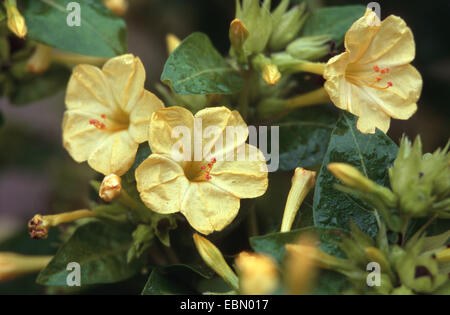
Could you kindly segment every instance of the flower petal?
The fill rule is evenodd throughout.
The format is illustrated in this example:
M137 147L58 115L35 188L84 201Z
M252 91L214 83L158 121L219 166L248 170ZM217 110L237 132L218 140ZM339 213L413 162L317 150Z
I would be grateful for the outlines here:
M185 176L182 167L165 155L153 154L138 166L135 175L137 183L137 188L140 193L140 197L147 207L158 213L165 214L179 212L181 208L181 204L184 196L189 186L189 182Z
M350 53L350 61L354 62L360 59L363 55L369 46L372 39L380 28L380 21L376 13L369 9L368 9L363 17L357 20L350 28L346 33L344 42L346 50Z
M240 206L240 199L207 182L191 182L183 200L181 210L192 227L196 230L206 235L216 231L220 231L233 221L237 214Z
M189 137L193 137L193 133L194 117L190 111L182 107L176 106L164 108L154 112L151 118L151 122L149 132L149 143L153 153L164 154L171 156L174 144L180 140L184 134L172 137L172 133L176 127L185 127L189 133ZM192 145L192 139L189 139L189 143ZM191 153L193 152L191 146Z
M141 97L136 104L132 109L130 115L130 123L129 130L130 134L137 143L141 143L148 140L149 128L151 117L154 112L164 107L163 103L157 96L152 93L145 90Z
M130 113L144 91L145 75L145 70L139 57L135 57L131 54L126 54L108 60L104 65L102 69L105 76L109 83L115 101L121 109L127 113Z
M238 159L238 155L233 161L217 161L211 171L211 178L209 182L228 192L238 198L254 198L263 195L267 189L268 185L268 172L265 157L259 149L249 144L244 144L245 152L244 158Z
M75 161L80 162L86 161L90 155L100 144L104 139L110 135L110 133L99 129L90 124L89 120L93 118L98 118L101 116L92 116L91 114L78 110L67 110L64 115L62 127L63 131L63 145Z
M207 160L210 156L208 155L213 154L217 159L221 152L222 153L226 152L243 144L246 140L248 136L248 128L238 111L231 111L227 108L222 106L223 107L211 107L200 110L195 116L196 119L201 119L202 133L202 160ZM213 152L210 151L216 146L217 146Z
M111 133L103 140L100 143L90 155L88 159L88 164L95 170L105 175L113 173L120 176L127 172L132 165L134 161L138 146L138 144L132 139L127 130L123 130Z
M375 64L382 68L403 65L410 63L415 58L415 45L413 35L410 29L406 24L404 20L399 17L391 15L381 22L381 26L376 34L373 38L363 57L357 62L360 64L369 64L371 69Z
M417 102L420 96L422 88L422 79L420 74L412 65L406 65L406 66L394 68L385 78L388 81L392 81L394 85L385 90L381 90L368 87L360 87L372 101L375 104L388 115L397 119L408 119L416 112L417 108L416 102Z
M67 87L65 101L67 109L72 110L81 110L87 113L102 115L103 114L112 115L116 110L116 106L111 96L111 91L104 75L100 69L94 66L88 65L79 65L74 68Z

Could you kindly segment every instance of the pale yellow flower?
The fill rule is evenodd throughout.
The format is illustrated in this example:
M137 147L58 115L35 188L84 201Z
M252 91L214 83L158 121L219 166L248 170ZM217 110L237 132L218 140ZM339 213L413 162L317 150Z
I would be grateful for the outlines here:
M412 32L403 20L399 17L391 15L381 22L372 10L367 10L365 15L354 23L347 32L345 38L345 52L330 59L325 67L324 76L326 80L325 88L334 104L341 109L346 110L359 117L357 127L362 133L374 133L376 127L386 133L390 124L390 118L407 119L411 117L417 109L416 103L419 98L422 87L422 79L420 73L409 63L415 58L415 45Z
M23 275L39 272L41 270L46 267L53 257L51 256L28 256L10 252L0 252L0 282L13 279Z
M95 170L106 175L112 174L123 175L133 164L139 143L145 142L148 138L148 130L151 116L154 111L164 107L163 103L152 93L144 89L145 71L140 59L129 54L113 58L106 62L102 69L89 65L79 65L75 67L68 84L66 96L66 110L63 121L63 144L74 160L78 162L86 161Z
M195 229L204 234L220 231L230 223L238 213L241 198L255 198L265 193L268 184L266 163L263 154L255 147L245 143L248 136L247 126L238 112L230 110L224 107L214 107L201 110L195 116L196 121L201 121L201 130L194 130L194 117L191 112L184 108L175 106L159 110L152 115L149 134L149 143L153 154L136 169L137 188L144 203L153 211L163 214L181 212ZM179 152L186 155L184 159L175 158L171 150L177 147L182 139L188 139L187 144L179 148ZM227 127L233 127L241 130L232 141L226 141ZM187 138L175 132L176 137L172 137L172 132L182 125L192 137ZM227 159L225 155L238 151L245 153L244 158L238 159L240 152L236 153L234 159ZM195 155L197 144L201 140L200 150L204 153L196 160ZM204 132L215 127L217 131L208 135ZM219 142L224 144L217 149Z
M274 293L279 284L279 272L276 264L270 256L256 253L242 252L237 256L235 262L239 272L240 286L239 286L241 294L254 295L265 295Z

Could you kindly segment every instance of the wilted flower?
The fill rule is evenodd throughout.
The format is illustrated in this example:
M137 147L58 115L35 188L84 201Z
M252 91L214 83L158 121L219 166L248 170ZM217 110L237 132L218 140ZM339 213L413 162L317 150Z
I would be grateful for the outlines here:
M390 118L403 119L408 119L415 113L422 86L422 79L419 73L410 63L415 58L415 45L412 32L403 20L399 17L391 15L381 22L373 10L367 10L365 15L354 23L345 35L345 52L330 59L325 67L324 76L326 80L325 88L334 104L341 109L346 110L359 117L357 127L362 133L375 133L375 127L386 133L390 124Z
M255 147L245 143L248 136L247 126L238 112L222 107L207 108L200 111L194 117L191 112L184 108L175 106L159 110L153 114L150 125L149 142L152 153L136 170L137 188L144 203L153 211L163 214L181 212L195 229L204 234L222 230L234 219L238 212L241 198L254 198L263 195L268 186L267 168L263 154ZM194 118L202 123L200 128L194 127ZM228 139L230 127L236 131L232 138ZM236 158L242 153L242 158Z
M80 65L75 67L67 87L66 100L67 109L64 116L63 125L63 144L75 161L80 162L88 161L89 165L95 170L105 175L112 174L123 175L133 164L139 143L148 140L148 128L151 116L154 111L164 107L163 103L152 93L144 89L145 71L140 59L129 54L113 58L106 62L102 69L89 65Z

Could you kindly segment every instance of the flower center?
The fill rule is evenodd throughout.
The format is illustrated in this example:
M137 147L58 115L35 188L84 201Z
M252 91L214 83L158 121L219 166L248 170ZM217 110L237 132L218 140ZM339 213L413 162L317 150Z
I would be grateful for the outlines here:
M213 167L216 162L217 161L215 157L213 157L210 162L205 164L205 162L191 162L188 167L185 171L186 177L191 181L197 182L202 181L207 181L211 179L212 178L210 173Z
M380 90L384 90L389 88L393 86L393 84L391 81L387 81L385 86L378 85L383 79L383 75L390 73L390 68L380 68L379 66L375 65L373 69L374 74L367 77L361 76L353 72L346 73L346 79L350 82L356 85L361 86L366 86Z
M124 130L128 128L128 123L119 123L115 124L113 123L114 126L111 126L107 127L106 122L106 114L101 114L102 121L101 121L97 119L91 119L89 120L89 124L93 125L95 128L106 131L117 131Z

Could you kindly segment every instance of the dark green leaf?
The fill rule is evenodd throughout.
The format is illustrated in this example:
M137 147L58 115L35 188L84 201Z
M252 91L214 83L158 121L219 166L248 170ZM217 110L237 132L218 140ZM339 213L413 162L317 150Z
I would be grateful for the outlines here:
M19 105L25 105L51 96L65 88L70 75L68 69L61 67L53 66L43 74L30 77L16 82L14 90L10 97L11 104Z
M165 65L161 78L162 82L171 87L177 94L232 94L239 91L242 86L242 81L238 72L229 65L213 46L209 38L204 33L193 33L185 39L169 57Z
M132 241L131 232L133 230L123 226L116 226L103 223L99 221L93 221L79 227L65 244L62 245L51 262L38 276L37 282L44 285L67 286L66 279L71 272L65 269L70 262L76 262L80 264L81 268L81 285L101 283L113 283L127 279L139 272L143 265L142 261L135 260L131 263L127 263L127 253Z
M126 29L125 22L120 18L114 15L102 5L100 1L84 0L79 0L75 1L80 5L80 14L81 22L80 26L69 26L67 23L68 16L75 11L66 11L67 4L74 1L68 0L62 0L58 1L50 0L23 0L22 2L25 8L23 12L28 28L28 33L27 37L37 41L59 49L76 53L93 56L112 57L123 54L127 51L126 42Z
M360 133L356 128L356 118L350 114L344 113L338 122L331 136L328 148L318 177L316 181L314 200L314 217L315 225L321 227L344 229L348 230L348 225L351 219L357 223L360 228L372 237L376 236L377 228L376 221L371 208L355 197L338 191L333 187L338 181L327 169L327 165L332 162L344 162L353 165L372 180L381 185L388 185L388 167L391 166L397 154L398 147L392 140L379 130L373 135Z
M278 124L280 127L279 131L280 135L280 161L279 170L292 170L299 166L306 168L310 168L316 166L320 166L327 148L328 142L332 131L337 121L337 113L328 107L307 108L293 112L288 118L284 119Z
M193 266L178 264L180 265L173 265L161 267L156 267L152 272L142 292L143 295L166 294L196 294L195 286L201 279L210 278L211 276L210 269L203 270Z
M326 7L315 10L306 22L303 31L303 36L326 35L331 35L333 40L339 45L343 42L344 36L347 31L355 21L364 15L366 7L361 5L349 5L347 6Z

